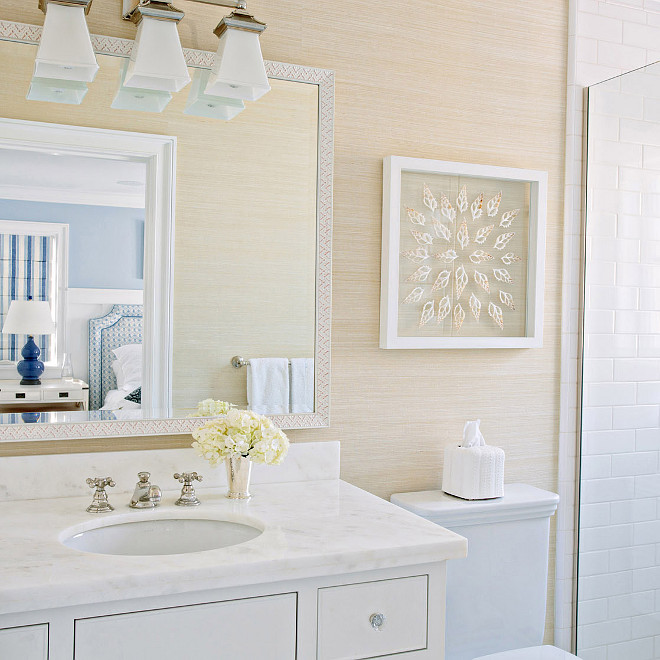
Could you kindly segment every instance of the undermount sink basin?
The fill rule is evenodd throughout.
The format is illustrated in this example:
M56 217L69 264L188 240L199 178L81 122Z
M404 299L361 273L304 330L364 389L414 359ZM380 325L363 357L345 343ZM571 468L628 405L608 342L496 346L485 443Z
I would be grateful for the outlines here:
M129 521L122 520L82 531L68 530L61 535L61 542L67 547L89 553L132 556L184 554L217 549L243 543L259 536L264 531L250 523L200 518L159 518L157 519Z

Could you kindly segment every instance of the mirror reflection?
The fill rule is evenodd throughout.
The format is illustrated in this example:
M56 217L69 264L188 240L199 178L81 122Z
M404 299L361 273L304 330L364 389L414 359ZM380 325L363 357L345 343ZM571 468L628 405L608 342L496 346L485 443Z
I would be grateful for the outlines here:
M175 417L189 417L203 398L221 399L268 414L311 412L315 410L316 270L317 264L318 85L271 79L271 92L229 122L185 115L185 94L177 95L162 114L116 110L111 107L122 72L123 58L98 55L99 73L80 107L25 100L37 47L0 41L0 61L12 60L11 83L3 87L2 109L6 118L176 137L176 181L171 193L175 206L174 229L169 248L154 244L145 225L151 181L148 163L136 152L132 158L110 158L98 153L73 154L4 143L0 149L0 322L5 327L12 302L48 302L55 327L52 333L18 324L0 334L0 411L3 423ZM149 254L159 253L172 271L170 345L154 352L153 334L163 330L154 319L144 318L150 297L149 281L161 276ZM39 384L24 384L16 367L30 334L45 366ZM171 377L166 388L150 387L142 375L167 360Z
M144 163L5 148L0 150L0 319L2 326L0 357L3 361L0 386L0 411L5 413L80 410L136 411L141 408L142 366L142 310L144 283L144 236L146 167ZM90 359L110 341L109 332L115 334L110 370L100 378L90 377ZM35 313L30 310L46 301L46 316L52 316L52 328L34 329ZM25 378L20 368L40 360L44 370L34 378ZM24 359L27 335L34 336L41 355ZM123 316L132 312L133 321L115 318L112 326L109 319L120 311Z

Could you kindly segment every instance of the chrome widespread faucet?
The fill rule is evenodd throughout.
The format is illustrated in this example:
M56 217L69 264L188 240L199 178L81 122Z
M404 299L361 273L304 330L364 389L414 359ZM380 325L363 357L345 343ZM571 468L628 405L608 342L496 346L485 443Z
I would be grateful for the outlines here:
M139 472L138 475L139 480L136 484L134 492L129 505L132 508L136 508L140 509L147 508L154 508L160 504L162 493L161 489L156 485L152 485L149 480L150 476L150 472Z

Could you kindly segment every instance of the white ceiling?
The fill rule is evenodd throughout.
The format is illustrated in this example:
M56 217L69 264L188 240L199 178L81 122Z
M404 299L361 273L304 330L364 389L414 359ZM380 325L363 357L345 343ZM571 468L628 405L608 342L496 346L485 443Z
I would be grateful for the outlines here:
M83 204L99 206L116 206L136 208L144 208L146 167L144 163L48 152L6 149L0 149L0 199L24 200L56 203Z

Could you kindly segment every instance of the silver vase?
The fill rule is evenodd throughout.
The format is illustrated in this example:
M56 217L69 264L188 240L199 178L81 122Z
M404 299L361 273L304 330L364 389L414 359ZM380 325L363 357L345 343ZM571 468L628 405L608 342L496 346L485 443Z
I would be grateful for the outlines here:
M227 472L227 476L228 488L227 497L231 499L248 499L252 497L249 491L252 462L250 459L240 456L236 457L227 457L225 461Z

